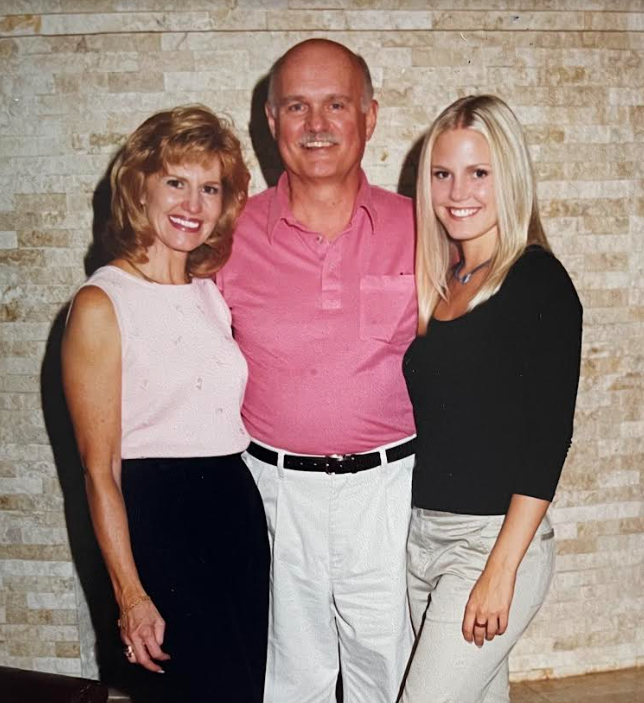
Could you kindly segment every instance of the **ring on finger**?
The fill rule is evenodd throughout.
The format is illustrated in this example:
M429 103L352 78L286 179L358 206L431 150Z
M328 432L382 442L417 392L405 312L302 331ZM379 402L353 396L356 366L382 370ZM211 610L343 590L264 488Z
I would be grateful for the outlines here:
M477 627L481 628L485 628L487 627L487 623L480 623L476 621L475 620L474 626Z
M131 659L134 658L135 654L133 649L131 645L127 645L124 649L123 652L127 659Z

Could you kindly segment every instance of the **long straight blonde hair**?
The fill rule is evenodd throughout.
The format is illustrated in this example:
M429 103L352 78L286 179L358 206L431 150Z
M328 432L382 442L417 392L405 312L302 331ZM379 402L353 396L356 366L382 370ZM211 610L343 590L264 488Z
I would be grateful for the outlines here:
M437 218L432 205L431 190L432 179L431 160L434 144L441 134L452 129L472 129L483 135L489 144L498 218L498 242L491 261L487 278L468 306L469 311L498 291L510 267L530 244L538 244L549 251L549 246L540 220L533 169L523 130L516 116L505 102L493 95L479 95L461 98L450 105L438 116L427 133L422 148L418 172L416 213L417 217L416 277L419 308L419 333L424 334L436 306L441 299L448 300L448 282L451 265L450 239L446 230Z

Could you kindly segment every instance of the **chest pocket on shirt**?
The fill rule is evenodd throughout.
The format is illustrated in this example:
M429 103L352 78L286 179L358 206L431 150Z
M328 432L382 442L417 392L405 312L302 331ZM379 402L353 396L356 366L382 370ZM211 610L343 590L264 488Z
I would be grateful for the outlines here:
M416 330L417 310L414 278L413 274L404 274L400 275L364 275L360 281L360 339L373 339L396 344L409 343L413 338Z

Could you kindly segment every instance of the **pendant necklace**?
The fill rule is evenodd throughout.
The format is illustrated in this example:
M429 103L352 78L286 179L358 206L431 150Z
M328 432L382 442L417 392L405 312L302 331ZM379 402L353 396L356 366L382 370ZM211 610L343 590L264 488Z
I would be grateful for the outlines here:
M125 259L130 266L146 281L160 285L176 285L171 283L164 283L152 278L146 274L136 265L129 259ZM186 284L191 282L190 278L186 273L185 278L185 282Z
M462 276L461 277L460 273L465 263L463 259L457 264L453 268L453 276L459 283L463 285L467 284L473 275L481 269L488 266L492 259L488 259L474 268L468 273Z

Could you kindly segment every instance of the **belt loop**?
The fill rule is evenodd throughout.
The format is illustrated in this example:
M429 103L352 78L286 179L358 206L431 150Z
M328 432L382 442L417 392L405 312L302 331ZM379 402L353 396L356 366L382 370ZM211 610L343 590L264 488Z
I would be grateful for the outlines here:
M386 449L381 448L377 451L379 451L381 463L381 466L387 466L388 462L387 456Z
M286 470L284 467L284 460L285 452L280 450L275 450L277 454L276 472L278 477L280 481L286 480Z

